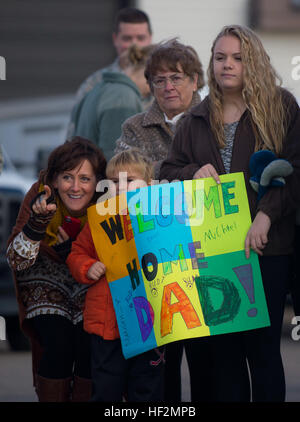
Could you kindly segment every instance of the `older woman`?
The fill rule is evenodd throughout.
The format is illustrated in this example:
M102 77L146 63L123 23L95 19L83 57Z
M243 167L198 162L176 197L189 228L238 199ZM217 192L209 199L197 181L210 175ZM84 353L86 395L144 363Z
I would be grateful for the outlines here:
M116 153L132 147L138 148L155 163L155 175L157 179L161 162L165 159L177 128L182 124L189 110L194 106L200 103L201 99L198 92L204 85L204 77L201 63L194 49L181 43L174 39L157 45L147 61L145 72L146 78L154 97L154 101L147 111L138 114L126 120L122 127L122 135L117 142ZM204 361L200 357L201 353L206 355L204 341L200 344L196 339L167 344L166 350L165 385L165 400L177 402L181 400L181 364L184 347L186 354L191 376L191 392L192 400L207 400L208 385L209 380L200 382L192 375L198 372L199 362ZM205 389L201 390L201 385L206 385ZM205 370L202 368L202 376Z
M69 401L72 395L72 401L88 401L91 393L90 368L90 337L82 328L82 312L87 288L78 284L72 277L65 263L66 258L71 248L72 241L87 219L87 207L95 201L95 191L97 182L105 176L106 161L99 148L86 139L75 137L72 141L68 141L54 150L49 157L47 169L41 173L39 180L31 187L24 200L8 243L7 257L14 274L22 328L30 338L32 345L34 382L39 400L45 402Z
M156 163L156 175L158 175L160 162L165 159L176 129L185 118L187 112L201 101L198 91L204 86L204 80L202 66L197 54L193 48L182 44L175 39L157 45L146 64L145 75L154 97L154 101L148 110L138 114L126 120L122 127L122 134L117 143L115 152L119 152L130 147L136 147L140 149Z

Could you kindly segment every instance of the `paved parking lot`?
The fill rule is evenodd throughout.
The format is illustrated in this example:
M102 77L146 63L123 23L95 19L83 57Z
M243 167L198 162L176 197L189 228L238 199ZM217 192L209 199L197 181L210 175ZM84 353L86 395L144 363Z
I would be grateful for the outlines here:
M37 401L36 395L32 385L31 362L31 356L30 352L11 352L6 341L0 341L0 402L33 402ZM287 310L285 318L284 330L282 340L282 353L286 375L287 393L286 402L300 402L300 340L296 341L292 340L291 335L291 331L294 326L290 324L292 316ZM183 393L183 401L190 402L189 377L185 358L182 365Z

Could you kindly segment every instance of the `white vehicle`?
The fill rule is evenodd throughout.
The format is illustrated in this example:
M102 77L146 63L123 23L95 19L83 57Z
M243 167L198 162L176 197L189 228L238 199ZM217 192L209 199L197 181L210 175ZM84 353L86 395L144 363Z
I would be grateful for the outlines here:
M0 128L1 144L20 173L26 176L35 178L39 173L40 169L44 167L47 157L51 151L66 140L67 132L71 109L73 102L71 96L57 96L53 97L9 101L0 103Z
M34 180L30 178L24 176L19 173L6 152L2 145L1 148L4 160L2 172L0 172L0 189L9 188L16 189L22 191L24 196L30 188Z

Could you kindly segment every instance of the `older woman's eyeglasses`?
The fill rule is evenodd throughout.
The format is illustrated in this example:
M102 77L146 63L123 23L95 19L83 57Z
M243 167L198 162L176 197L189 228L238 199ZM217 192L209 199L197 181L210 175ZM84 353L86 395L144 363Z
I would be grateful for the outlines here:
M162 89L166 87L167 81L169 81L172 85L173 86L178 86L182 85L187 76L188 75L182 74L175 74L168 77L159 77L153 78L152 82L154 87L158 89Z

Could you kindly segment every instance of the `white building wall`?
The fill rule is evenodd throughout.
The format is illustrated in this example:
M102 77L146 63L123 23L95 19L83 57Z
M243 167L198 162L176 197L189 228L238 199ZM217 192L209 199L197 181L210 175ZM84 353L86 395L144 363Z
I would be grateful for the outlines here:
M283 81L283 85L293 93L298 100L300 105L300 33L296 34L291 33L271 34L257 32L259 35L271 59L273 65L282 79ZM298 65L292 63L292 59L298 57L297 61Z
M235 24L248 25L248 0L139 0L136 6L147 12L151 20L153 28L153 36L154 42L158 42L162 40L178 36L183 43L188 43L196 49L206 71L210 55L210 50L213 40L224 25ZM298 66L299 70L297 70L296 65L292 65L292 58L300 55L300 35L291 33L289 34L276 34L258 33L270 57L272 62L278 73L283 78L283 85L293 92L296 97L300 100L300 66ZM298 75L298 79L294 77Z

